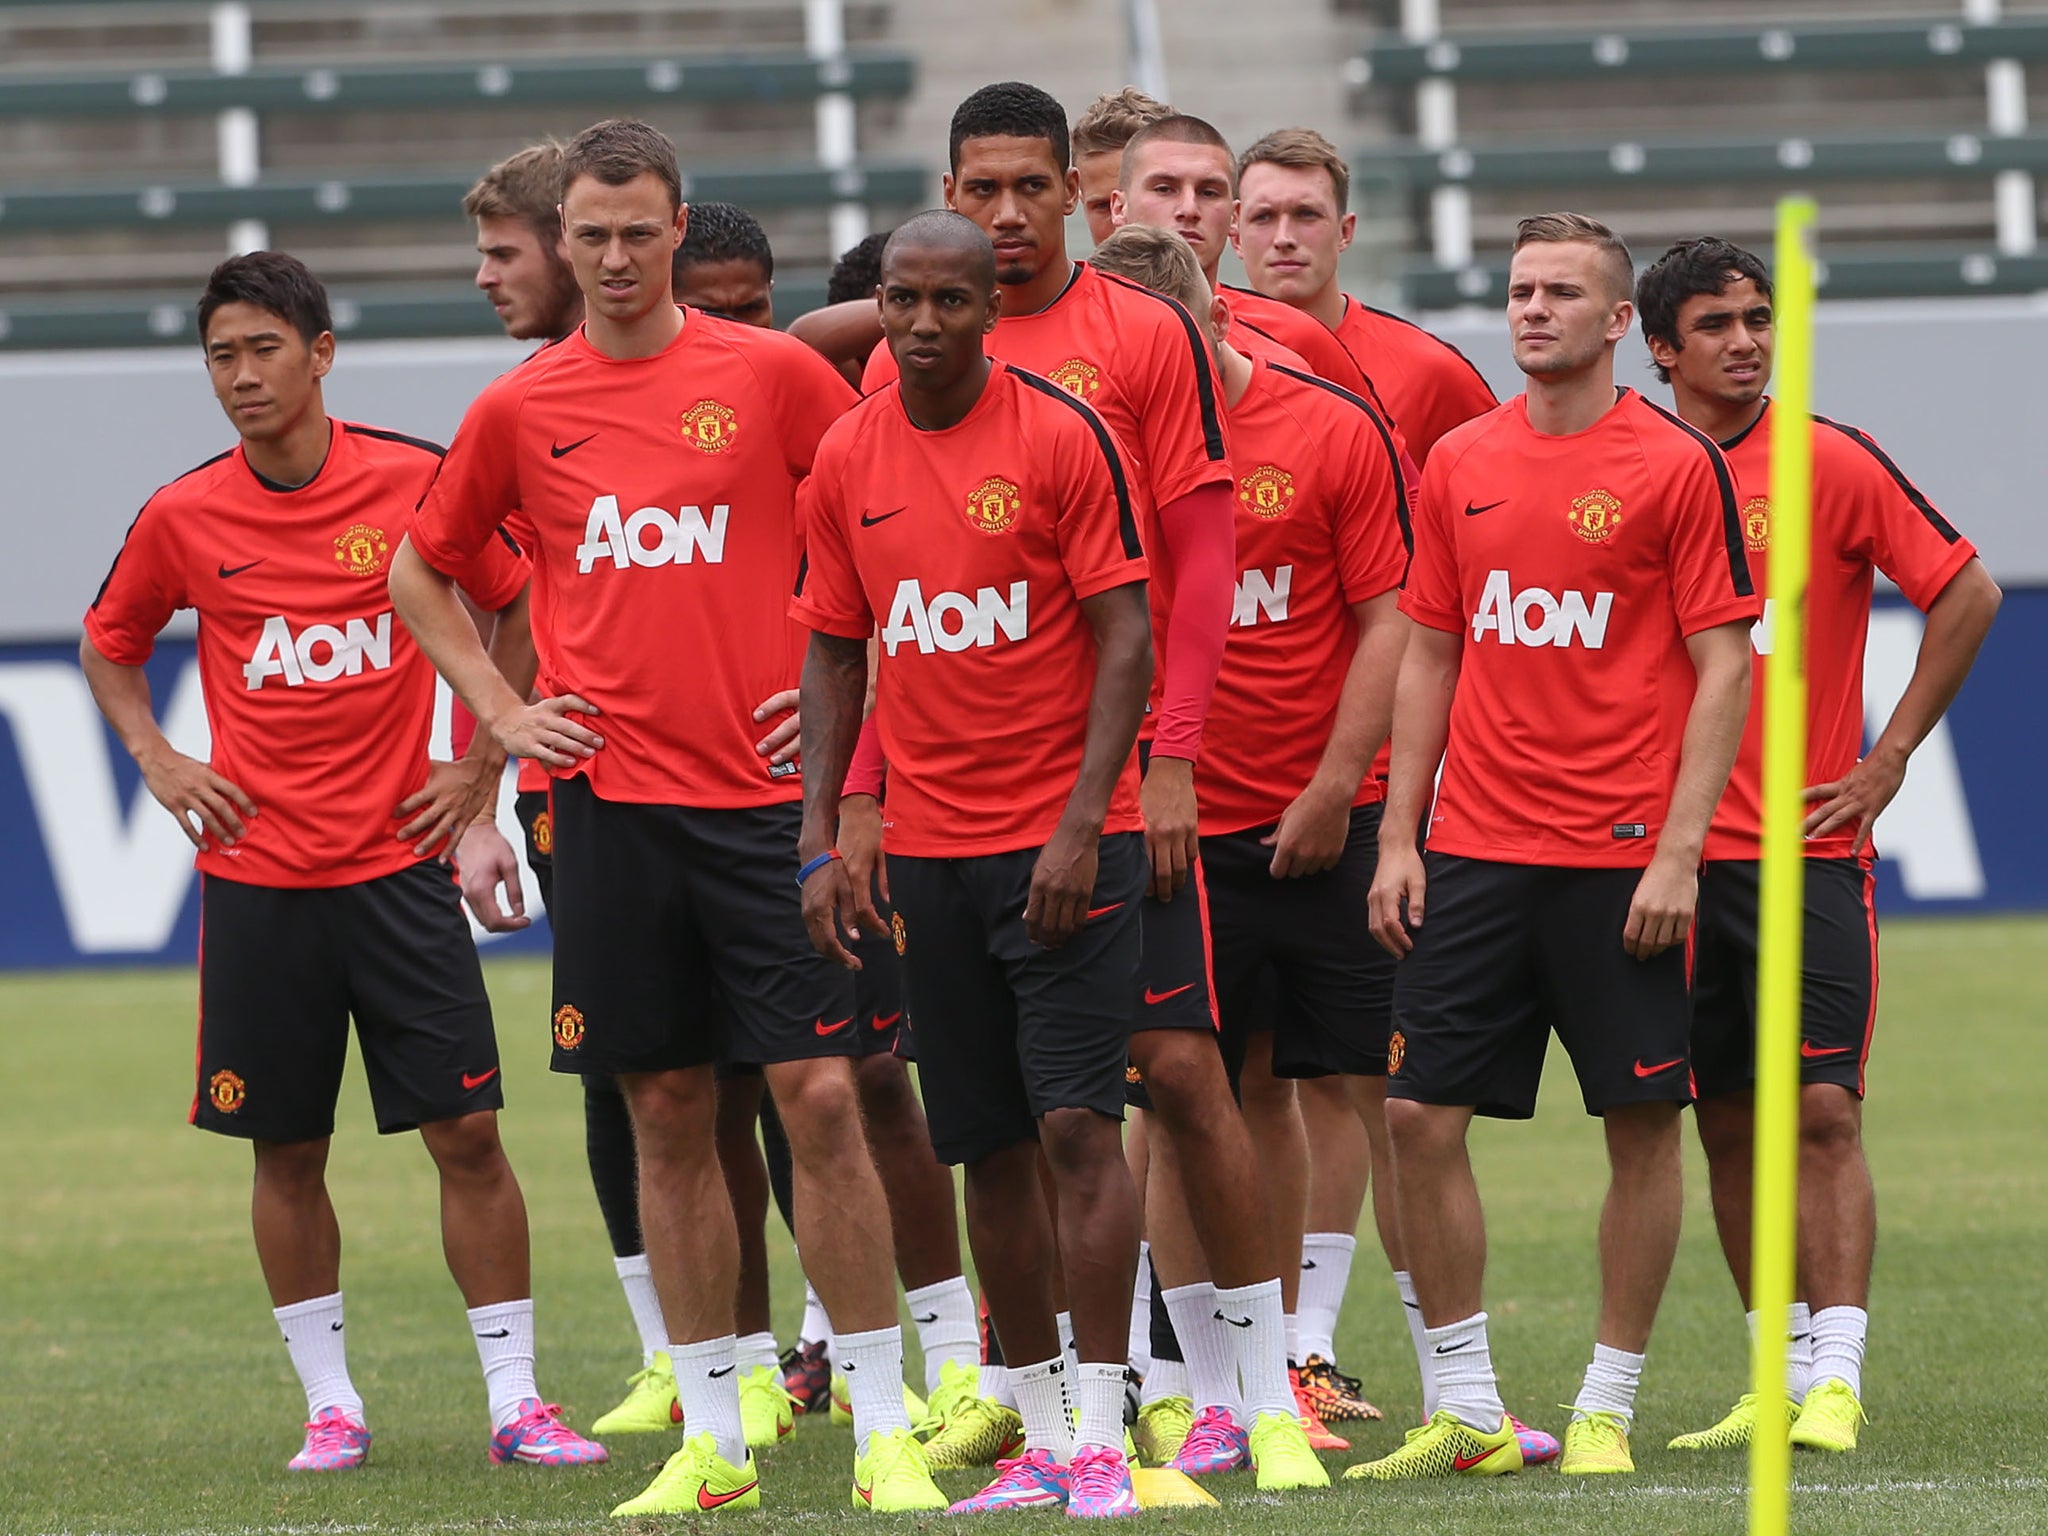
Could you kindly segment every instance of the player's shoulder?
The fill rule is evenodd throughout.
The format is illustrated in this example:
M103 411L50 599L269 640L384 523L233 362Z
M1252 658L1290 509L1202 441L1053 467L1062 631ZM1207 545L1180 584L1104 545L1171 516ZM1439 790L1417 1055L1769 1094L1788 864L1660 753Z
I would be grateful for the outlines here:
M156 510L175 511L203 505L226 487L230 487L239 468L238 448L230 447L202 461L163 484L146 499L138 516L154 514Z
M827 426L819 441L813 473L828 460L843 459L864 450L884 449L902 416L893 379L889 384L855 400Z
M1448 429L1431 447L1426 468L1429 478L1454 472L1469 459L1485 456L1496 449L1512 452L1516 441L1526 429L1523 398L1519 394Z
M1874 475L1889 479L1899 474L1897 466L1871 433L1857 426L1814 413L1813 453L1816 467L1867 476Z
M1350 299L1347 314L1355 317L1360 325L1377 336L1383 343L1402 347L1410 353L1464 376L1492 394L1491 386L1476 366L1456 345L1407 317Z
M341 420L339 425L344 436L366 459L376 463L431 470L446 455L447 447L433 440L363 423Z
M730 356L735 363L768 380L796 379L808 384L828 379L839 386L839 392L850 396L854 392L823 357L810 346L782 331L748 324L699 310L688 310L686 326L697 328L699 341Z
M1176 299L1128 279L1090 266L1088 270L1094 302L1112 316L1119 342L1152 333L1175 344L1191 340L1198 346L1203 344L1193 318Z
M1705 461L1724 482L1730 477L1727 462L1720 445L1708 434L1684 420L1679 414L1630 388L1618 404L1646 454L1676 465L1693 465Z

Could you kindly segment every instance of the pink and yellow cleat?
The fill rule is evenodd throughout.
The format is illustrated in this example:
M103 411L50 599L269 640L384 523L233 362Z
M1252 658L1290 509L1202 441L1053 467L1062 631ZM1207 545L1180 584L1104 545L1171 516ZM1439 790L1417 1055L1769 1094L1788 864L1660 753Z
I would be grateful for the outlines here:
M1000 1511L1061 1507L1067 1503L1069 1488L1068 1469L1058 1464L1047 1450L1027 1450L1017 1457L995 1462L996 1477L978 1493L951 1505L946 1513L954 1515Z
M1192 1478L1241 1470L1251 1465L1248 1433L1236 1421L1228 1408L1205 1406L1196 1416L1178 1451L1167 1464L1170 1469Z
M499 1464L521 1463L549 1467L604 1463L609 1455L603 1446L576 1433L560 1420L561 1407L534 1399L521 1400L516 1418L493 1435L489 1448L490 1461Z
M364 1424L351 1418L338 1406L323 1410L305 1425L306 1437L303 1447L287 1464L288 1471L330 1471L354 1469L365 1463L371 1442L371 1433Z
M1509 1421L1514 1429L1525 1467L1543 1465L1560 1458L1562 1447L1558 1438L1543 1430L1531 1427L1510 1414Z
M1112 1518L1134 1516L1142 1512L1134 1490L1128 1462L1122 1450L1091 1446L1077 1450L1070 1468L1070 1484L1066 1512L1068 1518Z

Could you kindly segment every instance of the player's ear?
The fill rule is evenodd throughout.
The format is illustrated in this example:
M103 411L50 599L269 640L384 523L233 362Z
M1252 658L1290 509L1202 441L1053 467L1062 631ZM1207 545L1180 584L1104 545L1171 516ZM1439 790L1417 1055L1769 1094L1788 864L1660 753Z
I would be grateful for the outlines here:
M1634 321L1635 309L1632 301L1625 299L1618 302L1611 314L1606 331L1606 340L1610 343L1616 343L1626 336Z
M943 205L946 209L957 211L955 197L956 186L954 176L950 171L942 174L942 197Z
M1070 165L1065 172L1065 193L1063 207L1064 214L1071 216L1079 205L1081 194L1081 186L1080 175L1077 167Z
M1348 249L1354 239L1357 220L1357 213L1347 211L1342 217L1339 224L1340 233L1338 249L1342 251Z
M322 331L311 343L309 348L313 376L316 380L324 378L332 368L335 352L335 339L331 331Z
M672 248L678 248L687 234L689 204L683 203L678 205L674 223L674 238Z
M1220 290L1211 297L1208 312L1208 321L1216 337L1226 336L1230 327L1231 317L1228 302Z
M1111 189L1109 196L1109 215L1112 228L1122 228L1128 221L1128 207L1122 189L1120 187Z
M987 335L992 333L1000 316L1002 301L1002 290L999 285L992 287L989 298L981 334Z

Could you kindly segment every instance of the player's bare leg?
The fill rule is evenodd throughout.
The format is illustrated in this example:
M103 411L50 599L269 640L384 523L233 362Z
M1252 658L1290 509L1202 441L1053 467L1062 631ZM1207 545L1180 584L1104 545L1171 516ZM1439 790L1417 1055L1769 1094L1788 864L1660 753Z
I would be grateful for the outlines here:
M441 1218L445 1258L467 1306L473 1308L531 1296L528 1221L522 1193L499 1138L496 1111L485 1111L420 1126L420 1134L439 1171Z
M1271 1068L1272 1033L1268 1031L1253 1034L1249 1039L1240 1082L1244 1118L1254 1146L1264 1195L1272 1214L1274 1243L1283 1287L1283 1302L1289 1315L1296 1314L1300 1279L1299 1260L1305 1228L1309 1181L1308 1145L1295 1080L1274 1077Z
M743 1075L726 1078L717 1084L716 1136L720 1165L733 1210L738 1244L738 1278L735 1303L735 1331L741 1337L772 1331L766 1228L770 1196L768 1175L756 1131L765 1084L760 1076Z
M1600 1225L1602 1296L1598 1340L1611 1348L1640 1354L1646 1347L1676 1251L1682 1216L1682 1179L1678 1105L1659 1103L1621 1106L1607 1111L1604 1118L1612 1178Z
M732 1207L717 1156L715 1129L716 1086L709 1066L674 1071L620 1075L619 1081L633 1115L640 1166L640 1207L642 1231L672 1343L694 1343L731 1334L739 1263Z
M1053 1276L1054 1230L1040 1184L1038 1145L1023 1141L966 1165L964 1180L968 1238L991 1318L1010 1368L1054 1359L1061 1351L1054 1321Z
M1369 1149L1370 1189L1376 1232L1391 1269L1402 1272L1407 1268L1393 1186L1392 1163L1386 1127L1386 1078L1377 1076L1354 1075L1343 1078L1353 1108L1363 1126Z
M1235 1288L1275 1277L1282 1268L1275 1254L1272 1224L1250 1134L1231 1094L1222 1059L1212 1039L1197 1031L1171 1029L1141 1031L1131 1036L1131 1058L1143 1076L1153 1104L1149 1132L1159 1140L1153 1158L1170 1142L1175 1165L1202 1193L1188 1208L1211 1279L1221 1288Z
M273 1307L283 1307L339 1291L340 1236L337 1218L323 1177L331 1142L328 1138L302 1142L254 1142L254 1177L251 1211L255 1245Z
M1407 1240L1407 1258L1427 1327L1436 1328L1473 1316L1481 1310L1486 1251L1484 1217L1465 1139L1474 1111L1467 1107L1428 1105L1393 1098L1386 1109L1400 1227Z
M798 1247L808 1275L833 1319L835 1334L863 1333L896 1326L894 1266L887 1201L865 1140L851 1062L843 1057L824 1057L768 1065L764 1071L791 1145Z
M952 1176L933 1154L923 1109L903 1060L890 1054L861 1058L854 1070L867 1137L888 1206L898 1274L906 1291L912 1291L963 1275Z
M1138 1241L1138 1207L1120 1145L1120 1122L1091 1110L1070 1108L1051 1111L1040 1120L1041 1141L1059 1195L1058 1243L1079 1360L1085 1363L1123 1360Z

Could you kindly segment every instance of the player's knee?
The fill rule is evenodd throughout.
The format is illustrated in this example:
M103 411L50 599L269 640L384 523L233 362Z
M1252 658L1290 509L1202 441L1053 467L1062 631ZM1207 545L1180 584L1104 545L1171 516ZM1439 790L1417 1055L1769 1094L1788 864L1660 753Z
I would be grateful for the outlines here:
M313 1141L285 1142L256 1141L253 1145L256 1181L269 1190L292 1198L309 1197L322 1189L330 1142L325 1138Z
M845 1157L849 1141L861 1137L860 1106L850 1062L843 1058L823 1058L771 1068L771 1089L795 1159L804 1163Z
M1237 1113L1230 1100L1221 1061L1210 1042L1193 1033L1173 1032L1176 1037L1139 1064L1157 1117L1177 1135L1198 1127L1209 1117Z
M421 1127L422 1137L442 1175L473 1178L494 1176L505 1167L505 1159L494 1111L481 1111Z
M920 1107L905 1064L898 1058L886 1054L861 1059L855 1067L856 1087L862 1111L866 1118L872 1135L900 1133L919 1112Z
M668 1156L676 1149L709 1138L715 1124L716 1090L709 1069L639 1074L619 1080L629 1107L639 1156L644 1162Z
M1092 1176L1113 1164L1128 1180L1128 1170L1122 1159L1118 1121L1090 1108L1070 1107L1051 1110L1040 1118L1040 1143L1058 1181Z
M1699 1101L1695 1107L1696 1130L1703 1150L1710 1163L1716 1164L1747 1155L1753 1137L1753 1117L1747 1096L1728 1095Z
M1840 1156L1854 1153L1860 1146L1860 1103L1849 1090L1830 1084L1814 1084L1802 1090L1800 1114L1800 1138L1803 1152L1828 1156Z

